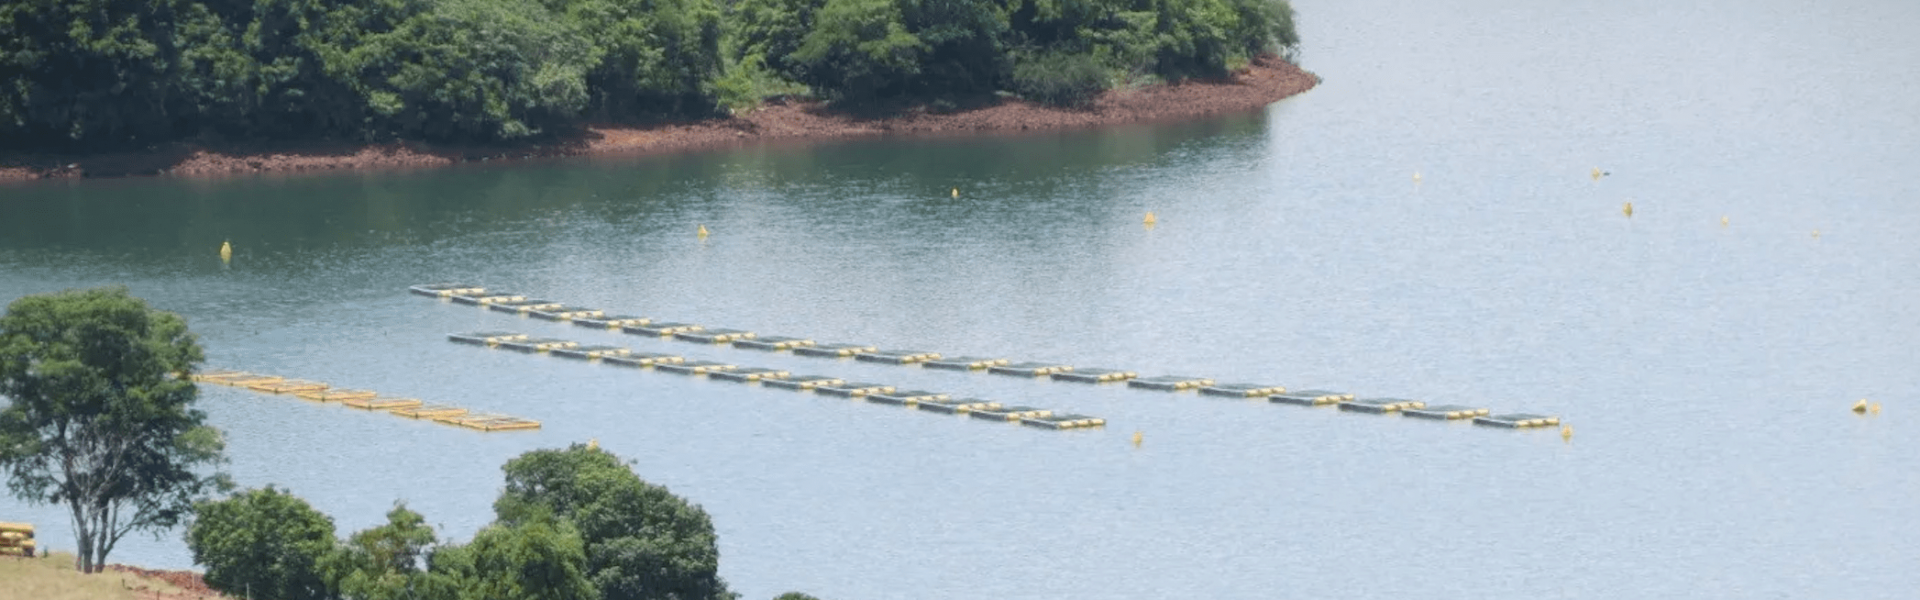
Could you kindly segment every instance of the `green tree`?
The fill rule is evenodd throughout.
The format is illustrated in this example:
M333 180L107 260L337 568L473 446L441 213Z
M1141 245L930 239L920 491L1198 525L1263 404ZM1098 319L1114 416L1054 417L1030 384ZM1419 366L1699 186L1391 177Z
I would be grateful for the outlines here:
M303 500L284 491L271 487L242 492L222 500L200 502L195 508L193 521L187 532L187 542L196 564L205 566L209 586L237 597L257 597L284 600L319 600L333 597L318 568L319 561L333 548L335 527L331 519Z
M774 598L774 600L821 600L818 598L811 595L799 592L787 592Z
M590 600L600 597L587 577L587 559L579 533L563 520L539 519L510 525L494 524L480 531L471 543L463 547L446 547L434 552L431 563L436 581L421 596L438 600Z
M618 457L599 449L577 444L566 449L531 451L506 463L506 488L495 505L498 522L511 526L557 518L573 523L585 543L590 579L604 600L696 600L733 598L718 574L718 541L707 512L670 493L666 488L644 482Z
M404 504L397 504L387 515L387 524L354 533L350 538L321 561L321 568L332 588L343 598L354 600L402 600L416 597L429 587L423 582L425 561L436 539L434 532L421 515L406 508Z
M153 309L123 288L103 288L27 296L12 302L0 320L0 395L10 400L0 412L0 467L7 469L9 489L26 502L64 503L70 511L78 547L78 568L87 573L98 569L121 538L136 529L157 533L176 525L206 491L226 486L223 474L198 472L223 462L224 443L218 431L204 424L205 414L193 408L198 390L189 377L204 355L181 316Z

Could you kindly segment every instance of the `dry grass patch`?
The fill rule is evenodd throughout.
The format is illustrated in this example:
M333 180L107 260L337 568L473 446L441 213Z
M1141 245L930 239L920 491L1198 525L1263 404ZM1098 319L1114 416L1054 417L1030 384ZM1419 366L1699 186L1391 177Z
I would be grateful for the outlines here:
M200 595L160 580L111 570L91 575L82 574L74 569L76 557L69 553L58 552L31 558L0 556L0 598L18 598L40 600L181 600L222 597L217 595Z

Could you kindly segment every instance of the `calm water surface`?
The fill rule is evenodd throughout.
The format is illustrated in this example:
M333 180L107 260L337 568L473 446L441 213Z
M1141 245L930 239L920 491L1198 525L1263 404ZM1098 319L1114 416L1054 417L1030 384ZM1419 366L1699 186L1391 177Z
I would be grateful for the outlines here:
M374 525L400 499L462 541L488 520L503 461L526 450L595 439L714 515L727 579L750 599L798 589L828 598L1707 597L1899 598L1920 586L1920 464L1911 441L1920 431L1919 229L1920 3L1871 1L1297 2L1306 66L1326 76L1324 86L1255 114L1195 123L1012 138L890 141L397 173L195 181L89 181L0 188L0 298L115 282L192 320L214 365L309 378L543 419L540 432L486 434L220 387L205 390L204 407L231 438L232 472L246 485L283 484L336 518L342 533ZM614 310L779 335L1333 389L1564 415L1579 430L1573 438L1195 396L809 359L592 332L407 296L405 285L452 278ZM445 332L497 327L1017 402L1108 417L1106 430L1057 433L728 383L449 345ZM188 568L183 542L130 537L116 561ZM61 510L6 499L0 516L39 522L49 546L72 547ZM1845 409L1861 397L1882 401L1886 413L1863 419ZM229 267L214 252L228 238L237 251Z

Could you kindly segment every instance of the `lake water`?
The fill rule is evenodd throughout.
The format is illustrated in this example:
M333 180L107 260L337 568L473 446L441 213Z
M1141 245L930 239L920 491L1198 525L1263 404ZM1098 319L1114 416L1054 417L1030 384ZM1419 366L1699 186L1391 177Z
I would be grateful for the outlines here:
M1004 138L880 141L379 174L61 182L0 188L0 298L115 282L192 322L215 366L308 378L542 419L542 431L488 434L228 388L206 388L204 409L230 437L231 471L244 485L282 484L334 517L343 533L371 526L399 499L461 541L489 520L503 462L524 451L596 439L650 479L706 507L720 533L723 576L749 599L800 589L826 598L1715 597L1897 598L1920 586L1920 458L1912 441L1920 432L1920 243L1919 3L1873 1L1297 1L1306 65L1325 85L1257 113L1198 122ZM797 357L594 332L409 296L406 285L456 279L623 312L780 335L1348 391L1561 415L1577 429L1574 438L1197 396ZM834 398L448 344L446 332L501 328L1029 404L1108 418L1105 430L1051 432ZM112 559L157 567L190 567L183 542L129 537ZM63 511L2 498L0 518L39 522L47 546L72 548ZM1877 417L1847 411L1861 397L1884 403ZM236 256L223 267L215 249L230 238Z

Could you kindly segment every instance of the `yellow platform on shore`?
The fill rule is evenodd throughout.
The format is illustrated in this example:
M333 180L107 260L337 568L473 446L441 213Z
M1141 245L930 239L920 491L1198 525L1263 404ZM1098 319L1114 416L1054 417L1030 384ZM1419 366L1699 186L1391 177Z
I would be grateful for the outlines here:
M377 396L377 392L366 390L340 389L319 389L296 392L296 396L303 399L325 402L340 402L348 400L373 398Z

